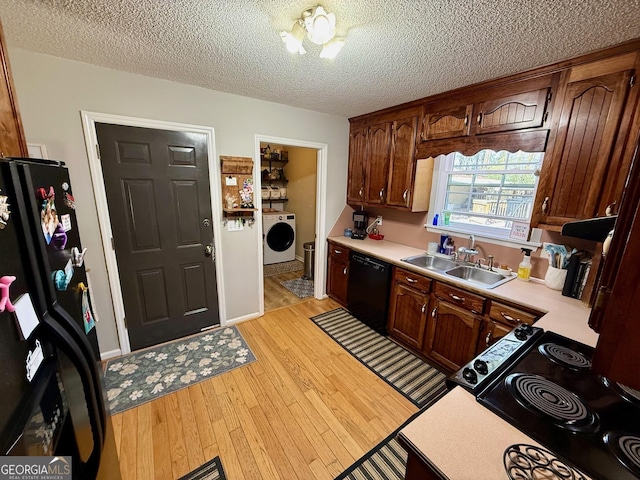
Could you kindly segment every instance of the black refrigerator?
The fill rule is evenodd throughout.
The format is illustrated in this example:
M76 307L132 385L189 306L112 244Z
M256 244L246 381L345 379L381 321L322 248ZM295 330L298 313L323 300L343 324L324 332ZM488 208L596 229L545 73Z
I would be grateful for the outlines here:
M45 160L0 158L0 447L2 456L71 456L72 479L120 479L118 459L105 392L93 311L84 262L85 251L80 241L73 194L68 171L63 162Z

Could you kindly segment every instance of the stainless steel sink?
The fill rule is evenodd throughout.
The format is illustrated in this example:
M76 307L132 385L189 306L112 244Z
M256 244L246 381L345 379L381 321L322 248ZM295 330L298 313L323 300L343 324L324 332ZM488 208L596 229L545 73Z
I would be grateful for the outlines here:
M455 268L445 271L445 274L482 286L482 287L490 289L512 280L513 276L505 277L497 273L488 271L474 266L458 266Z
M423 254L401 259L403 261L412 265L429 270L441 272L458 267L458 263L447 259L427 254Z

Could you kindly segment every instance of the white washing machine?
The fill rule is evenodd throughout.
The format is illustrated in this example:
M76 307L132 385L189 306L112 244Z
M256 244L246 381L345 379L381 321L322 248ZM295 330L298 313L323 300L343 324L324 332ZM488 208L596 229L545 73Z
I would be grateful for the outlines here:
M282 211L277 212L263 213L263 256L265 265L295 260L295 214L290 212Z

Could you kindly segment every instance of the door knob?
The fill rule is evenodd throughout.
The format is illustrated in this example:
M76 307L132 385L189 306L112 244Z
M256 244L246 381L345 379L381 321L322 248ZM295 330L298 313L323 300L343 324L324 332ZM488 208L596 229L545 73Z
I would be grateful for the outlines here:
M205 256L211 256L213 253L213 246L211 245L206 245L204 250Z

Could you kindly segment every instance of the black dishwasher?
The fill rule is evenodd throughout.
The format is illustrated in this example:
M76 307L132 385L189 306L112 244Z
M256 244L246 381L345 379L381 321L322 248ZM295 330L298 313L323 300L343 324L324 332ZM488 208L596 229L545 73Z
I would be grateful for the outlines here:
M386 322L388 310L389 288L391 276L391 265L378 259L351 250L347 297L347 306L352 315L379 333L386 335Z

